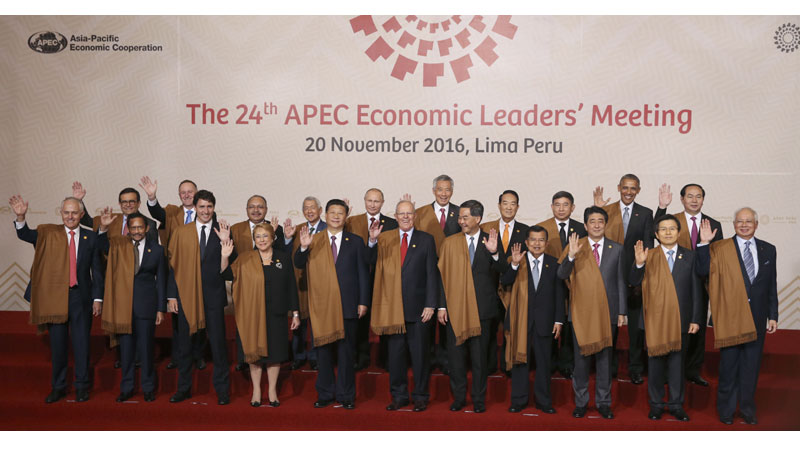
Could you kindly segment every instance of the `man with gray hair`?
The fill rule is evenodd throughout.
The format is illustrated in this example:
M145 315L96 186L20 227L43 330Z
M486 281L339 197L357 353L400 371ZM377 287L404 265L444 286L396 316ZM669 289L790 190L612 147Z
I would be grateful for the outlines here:
M697 246L696 273L701 276L708 276L709 301L714 325L715 348L720 348L720 359L717 409L721 423L732 425L738 402L741 415L747 424L757 424L756 408L754 399L766 332L772 334L777 330L778 310L776 256L776 246L754 237L758 224L758 215L752 208L744 207L735 212L733 221L735 236L730 239L724 239L711 243L717 232L706 218L702 222L700 232L700 242Z
M35 246L35 253L31 273L31 280L23 298L30 301L30 321L42 331L47 330L50 336L52 371L51 382L52 390L45 400L46 404L56 402L66 395L66 378L69 340L72 344L75 368L74 382L77 402L86 402L89 398L89 346L92 317L101 315L104 286L104 275L101 260L97 248L97 236L92 230L80 227L80 221L84 214L82 203L77 198L69 197L63 200L60 210L62 224L44 224L31 231L26 222L28 203L19 195L14 195L9 202L12 210L16 217L15 226L18 238Z

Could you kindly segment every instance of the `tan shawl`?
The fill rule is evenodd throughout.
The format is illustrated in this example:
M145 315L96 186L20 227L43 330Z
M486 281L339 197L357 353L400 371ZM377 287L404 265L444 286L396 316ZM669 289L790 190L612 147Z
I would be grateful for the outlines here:
M601 273L591 250L591 244L587 236L579 240L582 245L573 262L573 269L569 278L570 283L571 313L573 327L579 346L581 355L586 356L594 354L612 345L611 321L604 282ZM568 257L569 246L566 246L559 260L559 264Z
M715 348L732 346L757 340L757 334L753 317L749 304L746 288L736 247L736 237L718 241L710 245L711 262L708 283L709 300L714 324Z
M369 234L369 230L367 221L367 217L366 213L359 215L348 217L345 224L345 231L355 234L361 237L364 242L368 242Z
M427 204L417 209L414 225L415 228L426 232L433 236L436 244L437 253L441 255L440 251L446 236L443 231L439 221L439 217L431 204ZM451 216L457 213L451 210L447 213Z
M251 363L257 362L260 358L268 356L265 293L265 286L263 270L260 253L251 249L251 251L240 254L231 266L233 274L232 293L236 324L241 340L246 362Z
M625 240L624 228L622 220L622 215L620 210L619 201L618 201L602 207L608 213L608 221L605 230L605 237L613 241L624 244ZM631 210L631 215L633 210L633 202L630 206Z
M195 223L191 222L174 229L169 240L168 255L170 265L173 269L181 304L190 329L190 334L194 334L199 330L205 328L204 304L201 273L201 262L198 236Z
M314 346L320 346L332 343L344 338L344 325L340 289L328 234L324 231L314 235L310 247L306 250L309 252L306 273L308 284L308 305L314 338Z
M379 234L377 246L378 258L375 275L370 326L373 332L378 335L401 334L406 332L403 306L402 287L402 270L400 254L401 239L398 230L391 230Z
M504 334L506 341L506 349L505 356L507 367L511 367L516 364L525 364L528 360L528 276L529 270L527 253L519 265L516 277L511 289L510 301L507 307L509 322L509 329L504 330Z
M44 224L37 227L38 236L35 246L35 253L31 271L30 323L38 326L38 331L44 331L46 324L66 323L68 319L69 273L69 247L64 225L60 224Z
M120 235L109 236L109 249L105 280L104 301L102 313L102 329L110 334L132 334L132 318L134 274L135 264L132 240L128 237ZM112 338L112 344L116 344L116 340Z
M562 248L559 231L560 231L555 218L551 218L547 220L539 223L537 225L547 229L548 239L545 249L545 253L553 257L558 259L562 252ZM567 234L567 239L575 230L571 228L565 231Z
M123 221L122 219L123 215L120 213L113 213L112 215L114 219L108 228L107 232L109 236L122 236L122 225ZM97 232L101 223L101 216L98 215L93 218L93 230Z
M249 251L253 251L253 240L249 220L245 220L245 221L237 223L231 226L230 231L234 244L237 255L241 255Z
M171 238L173 234L180 226L184 225L184 212L182 206L170 205L165 206L165 216L164 229L159 231L161 242L165 243L165 247L168 247ZM192 219L196 219L196 209L192 215Z
M661 245L649 250L645 265L645 273L642 285L644 324L648 355L653 357L665 355L672 352L681 350L681 323L679 303L672 275ZM676 247L676 261L678 247Z
M304 320L309 318L308 293L308 283L306 275L306 268L300 269L293 265L295 273L295 277L298 294L298 301L300 314L300 318ZM293 259L299 246L300 248L299 238L301 230L308 227L308 222L305 222L301 225L297 226L294 237L291 257Z
M438 265L441 275L445 293L447 313L456 339L456 345L460 345L471 337L480 335L481 331L477 302L466 240L463 233L458 233L445 239L441 249Z

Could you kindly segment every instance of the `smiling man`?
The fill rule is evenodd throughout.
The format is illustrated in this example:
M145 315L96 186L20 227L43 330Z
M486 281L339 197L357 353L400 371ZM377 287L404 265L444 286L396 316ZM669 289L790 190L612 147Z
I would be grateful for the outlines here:
M121 213L112 213L113 221L108 228L108 232L112 236L124 236L128 234L128 228L127 223L129 215L140 212L140 194L135 188L127 187L120 191L118 195L118 201ZM86 214L81 218L81 225L92 228L96 233L100 227L101 217L99 214L93 218ZM156 222L149 218L143 216L148 228L147 235L148 239L158 242L158 232ZM75 181L72 188L73 196L83 202L87 191L80 182ZM89 209L84 206L85 211Z

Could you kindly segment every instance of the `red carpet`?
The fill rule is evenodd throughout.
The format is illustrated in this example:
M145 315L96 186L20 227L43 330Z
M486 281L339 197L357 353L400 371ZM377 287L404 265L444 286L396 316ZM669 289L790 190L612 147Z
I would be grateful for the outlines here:
M177 383L177 371L167 370L170 328L168 323L158 327L156 352L159 387L155 403L145 403L140 393L126 403L118 404L114 401L119 392L120 371L113 368L115 352L107 348L107 340L99 328L99 320L94 321L91 354L93 381L90 401L75 404L72 388L66 400L48 406L43 401L49 391L50 370L48 336L35 334L34 328L27 324L28 312L0 312L0 429L9 430L796 430L800 429L800 387L796 381L796 369L800 364L800 331L782 330L767 337L757 396L759 425L749 426L737 418L733 426L725 426L718 421L715 410L718 352L708 351L704 376L712 383L708 389L688 384L685 408L692 420L686 423L676 421L667 414L659 421L649 421L646 384L636 386L624 379L614 381L612 409L616 416L615 420L603 420L592 408L586 418L576 419L571 416L573 406L571 381L554 377L552 385L555 415L546 415L531 407L518 414L508 413L511 380L502 375L489 378L486 413L450 412L449 378L436 372L431 379L431 403L427 411L417 414L408 409L389 413L383 409L389 403L388 374L373 367L357 374L356 410L337 408L313 409L315 372L282 370L279 391L281 407L251 408L249 378L232 370L232 404L218 407L210 381L212 368L195 372L193 398L180 404L168 403ZM620 377L627 377L624 352L620 360ZM228 326L230 348L233 352L233 326ZM622 329L619 343L626 344L627 338Z

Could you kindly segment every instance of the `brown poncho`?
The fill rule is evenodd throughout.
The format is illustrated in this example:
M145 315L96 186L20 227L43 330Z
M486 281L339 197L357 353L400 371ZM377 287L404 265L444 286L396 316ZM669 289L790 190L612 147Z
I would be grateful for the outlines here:
M308 283L306 275L306 268L300 269L294 267L296 284L298 293L298 299L300 318L304 320L309 318L308 295ZM308 222L304 222L303 224L296 227L295 236L293 242L292 257L300 246L299 237L301 230L308 227Z
M573 269L569 278L570 283L571 313L573 328L580 349L581 355L586 356L594 354L612 345L611 321L604 282L601 273L591 250L591 243L587 236L579 240L582 245L573 262ZM562 252L559 263L568 257L569 245Z
M439 207L437 203L436 206L437 210L435 211L433 206L427 204L417 209L414 224L415 229L421 230L433 236L436 244L437 254L441 255L440 251L446 236L445 235L439 222L440 218L438 210ZM448 213L448 217L457 214L451 209Z
M332 343L344 338L344 325L340 290L330 243L327 232L323 231L314 235L310 246L306 271L306 276L308 283L308 305L314 338L314 346L320 346Z
M165 216L164 229L159 231L161 242L168 246L173 233L181 226L184 225L184 211L182 206L170 205L165 206ZM196 219L196 211L194 211L192 215L192 220Z
M233 275L232 294L233 298L236 324L241 340L246 362L251 363L257 362L260 358L268 356L264 276L260 253L251 249L251 251L240 254L231 266Z
M69 244L64 225L60 224L44 224L37 227L38 238L35 247L35 253L31 271L30 323L36 325L39 331L46 329L46 324L66 323L68 319L69 273Z
M681 350L681 323L679 303L673 277L669 269L668 262L661 247L657 247L649 250L644 269L645 273L642 285L644 324L648 355L652 357L665 355L672 352ZM677 261L677 247L675 247Z
M122 231L123 215L120 213L113 213L112 216L114 219L108 228L107 232L109 236L122 236ZM98 215L93 218L93 230L97 232L101 223L101 216Z
M624 243L625 236L624 232L624 228L622 220L622 214L620 208L620 202L618 201L602 207L608 213L608 221L605 230L605 237L613 241L620 243ZM629 205L631 217L633 213L633 202Z
M369 234L369 230L367 217L366 213L359 215L348 217L346 221L345 227L345 231L355 234L361 237L364 242L368 242Z
M250 220L245 220L245 221L237 223L231 226L230 230L231 238L233 239L234 245L237 255L241 255L249 251L252 251L254 246L250 224Z
M537 225L547 229L548 239L545 249L545 253L558 259L561 255L563 249L562 248L560 237L560 230L554 217L545 221L538 223ZM568 239L571 234L575 232L573 228L565 229Z
M109 248L105 280L104 303L102 313L102 329L110 334L132 334L132 318L134 274L135 264L132 241L129 237L120 235L109 236ZM112 339L112 344L116 343L116 339Z
M456 345L460 345L469 338L480 335L481 331L477 302L466 240L463 233L458 233L445 239L441 249L438 265L441 275L445 293L447 312L456 340Z
M194 334L199 330L205 328L204 302L203 297L201 271L201 262L198 236L195 222L181 225L172 231L172 235L169 241L168 252L169 263L173 269L181 304L190 329L190 334Z
M523 364L527 363L528 357L528 289L528 275L529 271L528 258L526 254L519 266L515 280L511 288L510 299L507 309L509 320L509 329L504 330L504 334L506 341L506 349L505 356L507 367L511 367L516 364Z
M737 243L735 237L721 240L709 245L711 258L708 282L709 301L714 324L715 348L732 346L757 340L757 334L753 317L749 304L746 288L736 247Z
M406 332L403 305L400 249L401 243L400 233L396 230L391 230L379 234L377 246L378 258L375 275L370 325L373 332L378 335L400 334Z

